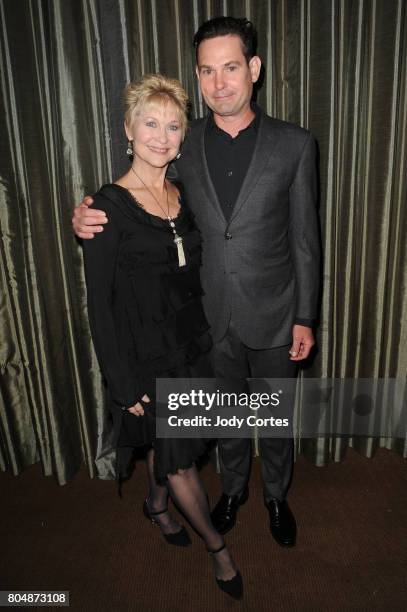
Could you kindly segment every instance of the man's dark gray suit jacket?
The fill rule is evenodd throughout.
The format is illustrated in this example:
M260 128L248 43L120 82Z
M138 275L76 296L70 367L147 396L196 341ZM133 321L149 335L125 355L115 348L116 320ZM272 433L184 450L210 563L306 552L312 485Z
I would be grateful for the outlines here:
M319 257L320 247L317 211L316 145L312 135L304 128L269 117L262 112L255 150L239 195L229 221L225 219L208 171L204 145L204 137L207 119L198 120L193 123L184 142L181 158L175 163L177 178L182 184L190 207L202 235L203 249L201 277L204 293L203 302L214 340L220 340L226 332L231 318L242 342L252 349L263 349L289 345L292 340L292 329L295 319L316 319L320 276Z

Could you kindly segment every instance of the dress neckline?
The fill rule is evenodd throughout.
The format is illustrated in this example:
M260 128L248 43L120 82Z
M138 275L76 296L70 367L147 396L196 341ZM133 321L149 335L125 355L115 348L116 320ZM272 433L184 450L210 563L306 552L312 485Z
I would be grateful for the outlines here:
M130 191L130 190L117 183L112 183L112 185L119 188L120 190L125 192L131 199L133 203L135 203L139 210L149 217L159 220L167 224L169 221L167 217L161 217L160 215L156 215L147 211L143 206ZM171 221L176 221L180 218L182 213L184 209L181 200L180 194L178 197L178 201L180 205L180 208L177 215L175 217L171 217Z

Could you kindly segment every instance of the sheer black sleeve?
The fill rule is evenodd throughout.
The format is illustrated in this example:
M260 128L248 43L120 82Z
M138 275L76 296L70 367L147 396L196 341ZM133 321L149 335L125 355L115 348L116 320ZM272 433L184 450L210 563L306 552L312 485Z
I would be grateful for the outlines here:
M139 401L142 395L136 376L130 372L130 365L123 357L117 336L113 313L114 285L117 257L121 234L118 213L115 209L115 205L102 195L96 194L94 198L93 208L105 211L109 221L104 227L104 231L95 235L93 239L83 241L83 245L87 296L88 313L93 342L101 370L107 384L109 393L114 402L121 407L130 407Z

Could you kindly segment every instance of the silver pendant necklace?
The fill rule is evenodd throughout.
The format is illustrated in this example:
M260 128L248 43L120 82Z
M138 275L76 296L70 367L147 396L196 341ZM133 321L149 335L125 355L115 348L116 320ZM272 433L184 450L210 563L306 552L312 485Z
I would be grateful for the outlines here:
M179 267L182 267L186 265L186 261L185 254L183 247L183 241L182 237L177 234L176 230L175 221L170 215L169 203L168 190L164 178L164 186L166 191L167 213L163 208L160 203L155 196L142 179L137 173L131 165L131 169L136 176L153 198L161 210L166 216L174 236L174 242L177 247L178 263Z

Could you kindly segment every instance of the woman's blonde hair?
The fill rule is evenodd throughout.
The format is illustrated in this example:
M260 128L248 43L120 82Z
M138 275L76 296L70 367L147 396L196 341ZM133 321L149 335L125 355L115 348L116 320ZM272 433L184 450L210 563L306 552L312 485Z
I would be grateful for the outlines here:
M188 95L178 80L159 74L147 74L137 81L129 83L124 90L123 97L125 112L125 123L130 126L135 116L137 116L145 106L152 103L162 105L172 102L177 108L181 125L182 135L184 138L188 121L187 117L188 101Z

